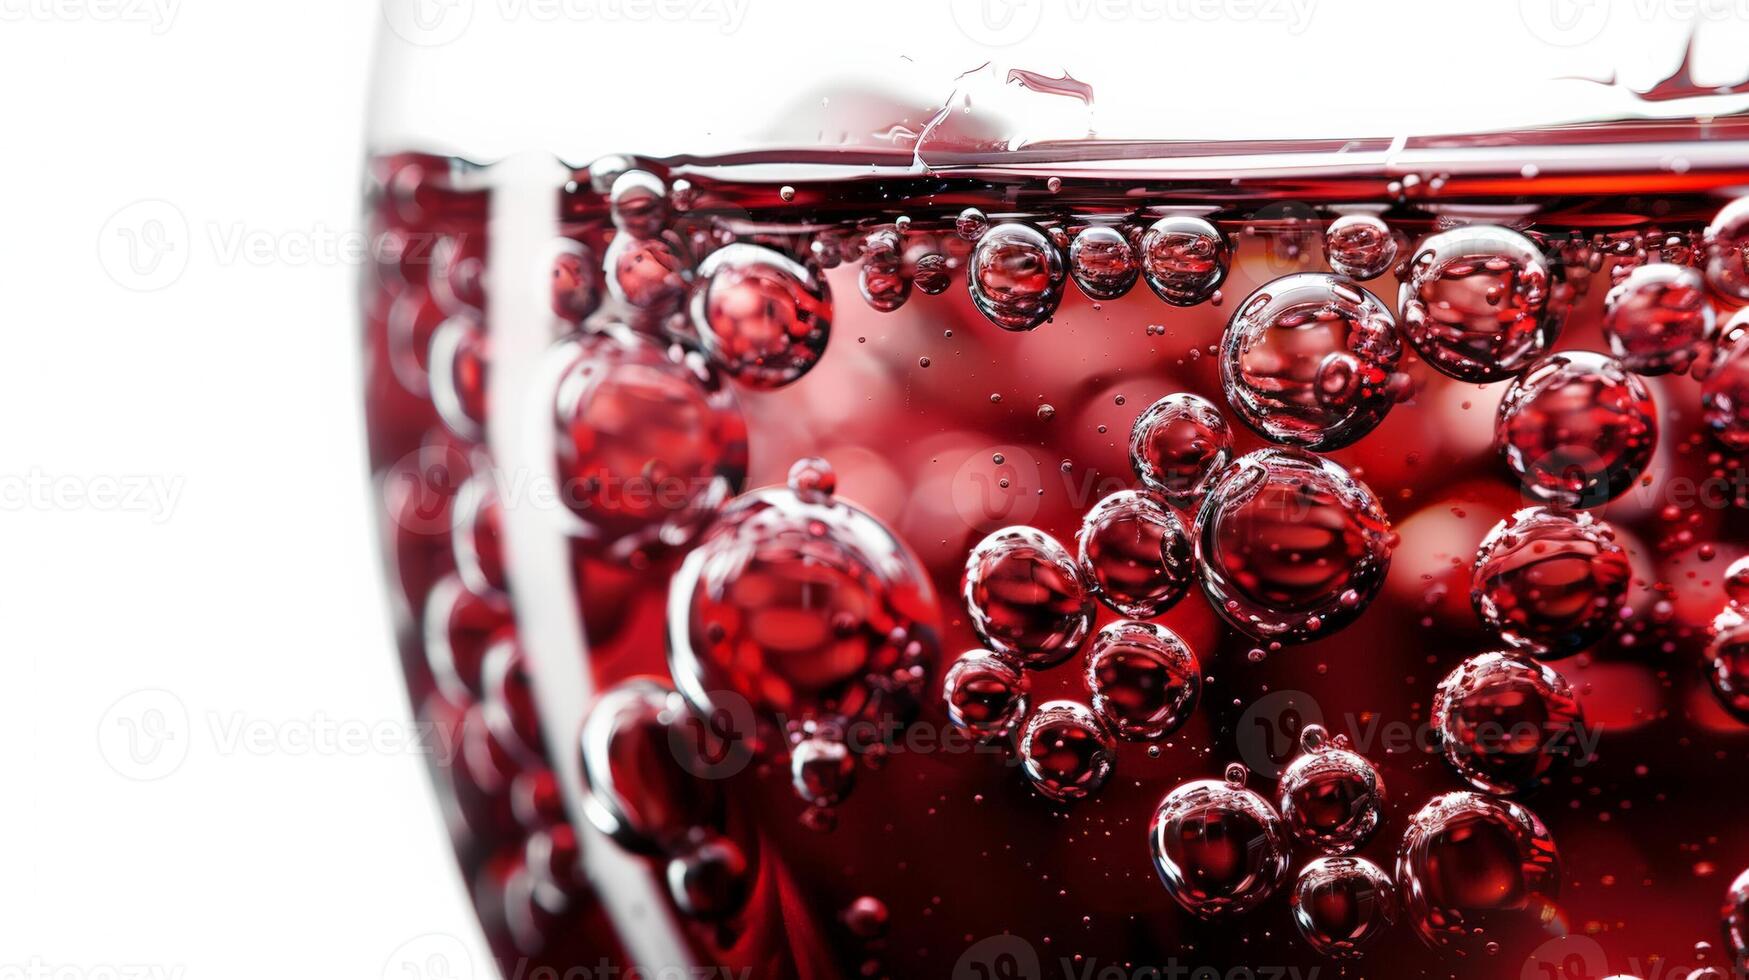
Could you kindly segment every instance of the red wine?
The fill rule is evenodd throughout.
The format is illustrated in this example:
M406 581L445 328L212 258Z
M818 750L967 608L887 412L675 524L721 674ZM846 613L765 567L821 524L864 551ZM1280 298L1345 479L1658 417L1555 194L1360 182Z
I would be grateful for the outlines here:
M1574 943L1609 973L1675 977L1744 956L1745 797L1731 773L1749 759L1749 649L1735 603L1749 599L1749 470L1748 203L1741 117L1401 141L1288 144L1044 144L1013 152L817 150L717 158L611 158L577 169L522 158L491 166L409 152L373 160L370 212L378 259L364 283L366 399L403 663L419 717L459 732L460 752L431 760L463 869L504 976L586 967L725 967L765 976L972 977L1313 975L1361 955L1356 976L1570 976Z

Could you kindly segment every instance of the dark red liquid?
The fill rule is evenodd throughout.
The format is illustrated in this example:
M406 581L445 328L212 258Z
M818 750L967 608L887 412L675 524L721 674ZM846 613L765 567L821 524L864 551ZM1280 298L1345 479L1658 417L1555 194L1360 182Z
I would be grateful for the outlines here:
M1298 609L1351 589L1329 632L1299 646L1241 634L1196 587L1157 619L1191 647L1203 673L1198 706L1183 727L1155 744L1118 740L1112 777L1088 799L1062 806L1030 789L1008 740L982 746L951 727L940 684L954 658L983 645L961 596L967 556L993 530L1024 524L1061 542L1071 564L1003 569L989 584L1006 630L1052 648L1027 675L1030 710L1058 698L1088 703L1084 643L1120 615L1077 590L1073 558L1083 517L1110 492L1143 488L1129 462L1132 424L1163 395L1193 391L1217 407L1234 430L1236 456L1269 446L1230 411L1215 355L1236 300L1286 274L1329 271L1319 241L1334 217L1366 204L1412 247L1452 223L1495 221L1503 206L1558 271L1566 324L1551 349L1606 351L1601 309L1615 268L1660 255L1705 260L1698 233L1749 175L1749 150L1737 165L1614 169L1432 172L1405 189L1399 173L1305 169L1249 178L1130 166L1126 173L990 167L987 158L917 176L905 156L634 160L669 190L669 209L629 200L619 222L586 170L550 181L409 153L375 160L371 220L384 252L364 283L366 398L403 663L418 716L458 734L459 751L431 760L464 871L504 975L608 963L654 967L652 948L765 976L951 977L991 936L1018 939L1050 978L1114 966L1338 969L1295 935L1285 886L1244 916L1200 922L1173 903L1149 859L1148 824L1164 793L1259 751L1254 703L1296 691L1380 770L1391 794L1377 833L1356 853L1390 872L1409 817L1433 796L1467 788L1425 737L1434 687L1457 663L1502 644L1477 618L1469 597L1476 547L1499 520L1533 502L1492 444L1504 381L1486 387L1437 373L1406 345L1389 409L1375 430L1328 456L1368 487L1392 526L1389 569L1353 564L1371 545L1333 517L1321 488L1274 487L1233 533L1234 573ZM1353 976L1515 978L1543 940L1568 931L1600 942L1614 972L1725 964L1719 909L1730 881L1747 866L1749 728L1723 710L1707 676L1708 626L1725 605L1724 569L1749 549L1749 473L1706 428L1701 380L1672 374L1645 380L1656 404L1657 448L1643 475L1593 512L1613 526L1634 570L1624 607L1594 647L1558 662L1599 736L1594 756L1517 800L1543 820L1562 858L1555 912L1527 930L1515 919L1464 958L1426 946L1400 914ZM735 493L780 486L800 458L828 460L837 485L807 490L854 503L915 557L925 581L897 591L796 524L786 549L739 554L750 571L707 598L692 645L708 657L709 689L690 691L670 667L670 583ZM582 813L578 728L599 693L644 676L613 778L637 799L673 804L632 821L667 829L649 838L606 836L592 828L628 822ZM1482 826L1459 830L1434 853L1440 899L1490 910L1520 904L1523 877L1506 839ZM771 249L816 271L831 296L791 316L778 281L755 276L702 311L721 336L696 331L697 270L729 243ZM1095 218L1132 236L1139 272L1089 244L1098 287L1129 292L1094 302L1069 273L1070 242ZM967 207L1038 231L1005 242L973 295L956 220ZM880 727L845 772L830 752L791 770L792 745L824 736L847 714ZM1238 870L1249 826L1196 841L1208 875ZM1220 244L1175 231L1142 248L1160 205L1206 217ZM1269 714L1263 747L1285 765L1302 717ZM473 476L498 478L497 499L455 512ZM520 482L557 474L561 493L545 507ZM1397 311L1397 273L1360 285ZM643 919L625 914L631 879L655 900ZM769 163L779 178L742 179L735 163ZM463 328L447 363L432 360L436 339ZM1742 122L1707 126L1709 140L1743 136ZM1254 772L1249 788L1273 800L1276 783ZM1167 463L1220 456L1196 444ZM711 695L736 691L753 719ZM1639 136L1693 139L1701 127ZM1318 854L1297 845L1292 872ZM1087 742L1061 750L1072 769Z

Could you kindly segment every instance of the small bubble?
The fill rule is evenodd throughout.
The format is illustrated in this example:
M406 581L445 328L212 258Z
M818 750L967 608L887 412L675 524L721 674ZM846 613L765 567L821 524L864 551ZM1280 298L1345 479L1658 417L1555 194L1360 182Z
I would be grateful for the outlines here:
M932 362L930 358L926 356L920 357L918 363L921 368L927 368L931 366Z
M795 187L785 185L781 187L779 194L781 199L786 202L790 202L794 200L796 195Z
M977 241L989 227L988 218L978 208L966 208L958 217L956 221L956 233L963 239L967 241Z
M1056 410L1053 406L1047 403L1039 406L1037 410L1037 415L1040 420L1048 421L1055 417Z

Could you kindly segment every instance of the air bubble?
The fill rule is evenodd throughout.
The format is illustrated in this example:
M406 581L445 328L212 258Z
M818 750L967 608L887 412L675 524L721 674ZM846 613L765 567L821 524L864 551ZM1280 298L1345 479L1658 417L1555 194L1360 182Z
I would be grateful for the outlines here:
M1393 536L1382 509L1372 491L1336 463L1298 450L1272 449L1248 454L1227 467L1209 490L1198 513L1194 537L1202 587L1212 606L1231 624L1252 638L1301 643L1339 630L1362 614L1382 587L1390 562ZM1342 599L1351 589L1356 594L1353 602Z
M969 554L965 570L963 595L975 630L988 647L1029 667L1041 668L1056 665L1078 652L1092 628L1095 600L1078 564L1063 546L1044 532L1019 525L997 531L986 538Z
M1740 198L1725 205L1702 234L1706 252L1705 274L1708 284L1719 294L1736 303L1749 301L1749 198Z
M1164 887L1181 907L1201 919L1218 919L1249 912L1267 900L1287 880L1291 848L1285 827L1273 807L1257 793L1244 788L1245 768L1236 764L1229 767L1226 780L1204 780L1181 785L1164 796L1148 829L1151 855Z
M609 245L604 258L605 275L609 291L614 298L635 308L652 314L666 312L678 306L693 279L690 252L673 233L663 233L659 237L641 238L628 234L619 234Z
M682 699L671 689L652 679L633 679L609 688L596 699L585 719L579 742L585 781L589 790L583 813L594 826L623 847L650 855L676 846L693 828L711 823L721 803L715 782L698 778L703 762L696 754L698 742L689 730L690 716Z
M1705 293L1701 274L1692 268L1667 264L1638 266L1606 297L1603 324L1604 334L1612 352L1629 370L1642 375L1684 373L1709 350L1716 333L1715 315Z
M1140 261L1130 243L1120 230L1107 226L1090 226L1079 233L1072 242L1069 252L1069 264L1072 277L1085 295L1094 300L1114 300L1127 294L1138 279L1141 269Z
M974 304L989 320L1005 330L1024 331L1036 328L1055 312L1062 298L1065 273L1063 258L1056 245L1043 233L1028 225L1009 223L992 228L979 238L967 266L968 285Z
M956 221L956 232L962 239L972 242L977 242L989 228L989 220L983 212L975 208L967 208L961 212Z
M1369 760L1347 748L1344 743L1332 741L1322 727L1314 724L1304 727L1300 740L1302 753L1291 762L1280 781L1281 814L1290 831L1299 841L1331 854L1345 854L1360 848L1370 839L1381 821L1386 792L1381 775Z
M873 516L841 500L806 499L785 487L748 492L733 502L687 558L669 587L667 659L678 687L702 714L748 706L763 729L815 721L823 727L871 717L909 715L926 689L939 649L939 610L925 571L904 544Z
M556 467L562 499L578 520L578 537L593 551L625 557L642 548L680 546L743 484L748 463L747 426L733 395L708 375L701 374L652 341L621 329L583 335L565 352L572 359L556 385L553 420L556 426Z
M835 807L845 799L853 787L857 761L845 743L839 738L818 734L801 740L791 750L791 786L800 799L816 807Z
M1191 505L1201 496L1210 480L1231 458L1232 432L1215 405L1194 394L1178 393L1160 399L1138 417L1131 432L1130 458L1133 469L1144 484L1183 508Z
M1156 624L1120 620L1103 628L1090 644L1086 665L1086 677L1094 710L1109 730L1127 739L1158 740L1181 728L1195 710L1201 690L1201 669L1195 654L1174 632Z
M804 502L814 504L827 504L835 493L837 484L836 473L828 461L817 456L796 460L789 471L786 483L789 488Z
M1710 684L1721 706L1739 720L1749 723L1749 621L1740 609L1728 609L1716 617L1709 630L1705 661Z
M990 741L1007 738L1015 732L1027 711L1029 682L1019 669L996 655L978 649L962 655L948 670L943 687L943 695L951 724L979 738Z
M1220 286L1227 274L1232 252L1226 240L1212 224L1200 218L1179 216L1159 219L1144 233L1141 244L1141 260L1143 274L1149 285L1161 299L1174 306L1192 306L1207 300Z
M1191 544L1177 516L1150 495L1136 491L1119 491L1102 500L1086 515L1078 537L1080 565L1100 601L1124 615L1143 619L1157 617L1179 602L1195 581Z
M1601 640L1616 620L1632 576L1625 550L1615 542L1612 528L1587 513L1566 514L1536 507L1521 510L1495 526L1479 546L1472 577L1471 598L1481 622L1514 647L1539 657L1556 658L1578 653Z
M1567 679L1551 668L1511 653L1484 653L1465 660L1441 682L1434 696L1432 716L1446 760L1459 775L1476 788L1499 794L1519 792L1547 783L1555 769L1572 764L1578 753L1584 714Z
M1069 701L1054 701L1042 705L1026 723L1020 749L1023 772L1036 790L1054 801L1071 801L1083 799L1098 792L1108 780L1115 761L1115 746L1110 735L1103 730L1091 710L1082 704Z
M1296 928L1309 945L1320 954L1339 959L1358 957L1392 927L1396 918L1396 894L1387 874L1371 862L1361 858L1323 857L1309 862L1301 871L1290 896L1290 907Z
M613 222L621 232L642 239L653 238L661 232L667 222L668 214L667 190L661 179L652 173L640 170L628 170L614 179L610 195L610 209Z
M702 287L693 292L691 313L694 329L706 356L721 370L747 386L769 390L791 384L810 371L824 354L830 335L833 309L828 286L819 271L766 247L737 243L723 247L706 258L697 271Z
M1517 803L1461 791L1434 798L1411 818L1397 855L1395 875L1408 923L1427 946L1475 954L1487 943L1515 936L1529 946L1546 938L1540 928L1559 912L1554 903L1561 885L1561 864L1557 847L1539 817Z
M1595 506L1624 494L1650 465L1657 438L1655 408L1647 385L1613 358L1584 350L1549 355L1512 384L1499 406L1495 439L1496 447L1529 494L1542 501L1567 508Z
M1388 271L1396 259L1398 248L1396 240L1385 222L1373 215L1349 215L1336 219L1325 232L1324 243L1327 262L1335 272L1359 281L1373 280Z
M1556 283L1549 262L1533 242L1513 230L1492 226L1468 226L1436 234L1423 241L1409 261L1399 303L1403 336L1432 367L1459 380L1482 383L1502 380L1521 373L1551 348L1561 327L1552 303Z
M1387 384L1401 356L1395 322L1386 306L1352 281L1318 272L1287 276L1264 285L1237 306L1223 336L1220 365L1223 388L1231 406L1250 427L1273 442L1326 451L1348 446L1376 428L1396 402Z

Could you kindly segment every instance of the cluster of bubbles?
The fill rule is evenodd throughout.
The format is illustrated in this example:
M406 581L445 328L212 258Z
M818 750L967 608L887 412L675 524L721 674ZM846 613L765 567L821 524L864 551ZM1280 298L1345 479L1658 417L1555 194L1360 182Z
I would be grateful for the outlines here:
M1030 331L1048 322L1060 306L1070 281L1096 303L1120 299L1141 280L1166 303L1184 308L1215 299L1232 263L1232 240L1207 219L1191 216L1166 216L1145 227L1127 223L1093 223L1065 228L1016 220L996 222L977 208L967 208L952 221L953 234L970 248L964 259L967 290L974 305L991 323L1007 331ZM864 300L875 310L889 313L903 306L914 287L932 295L946 290L960 261L952 250L902 217L889 226L875 229L847 247L816 242L816 250L836 259L861 259L860 284Z
M1395 309L1361 286L1397 265L1400 239L1375 215L1346 215L1328 226L1322 243L1333 274L1296 273L1265 284L1235 307L1218 348L1223 395L1240 421L1276 446L1234 458L1232 432L1216 406L1191 394L1168 395L1139 415L1131 435L1130 458L1142 488L1112 494L1086 513L1073 552L1038 528L1008 527L980 541L967 558L962 595L981 645L950 666L940 689L951 722L981 740L1014 740L1024 775L1044 797L1067 802L1095 794L1111 777L1120 740L1159 741L1186 723L1203 685L1196 655L1175 633L1153 622L1197 586L1230 626L1271 644L1313 641L1353 623L1381 591L1395 541L1379 501L1362 480L1322 455L1370 434L1405 395L1404 345L1437 372L1468 383L1512 382L1496 416L1496 449L1539 504L1498 525L1479 546L1471 592L1478 618L1511 650L1469 657L1440 683L1432 708L1447 763L1476 790L1434 798L1409 821L1393 876L1352 853L1378 830L1386 793L1377 769L1340 739L1309 726L1276 803L1247 788L1244 767L1168 792L1149 827L1150 851L1166 890L1191 914L1212 919L1253 909L1287 883L1293 842L1323 853L1302 870L1289 898L1297 926L1311 946L1334 957L1358 954L1402 912L1429 945L1469 948L1509 923L1552 916L1560 858L1536 814L1502 797L1538 786L1579 749L1583 717L1569 682L1543 662L1590 648L1617 622L1631 573L1609 526L1582 511L1616 498L1646 474L1659 434L1647 376L1693 372L1702 380L1705 422L1723 446L1749 449L1749 319L1719 325L1706 292L1749 301L1749 203L1721 211L1691 261L1644 264L1619 276L1604 303L1607 353L1552 351L1573 292L1559 257L1513 229L1478 224L1435 233L1405 254ZM785 747L796 792L819 811L843 802L857 770L841 731L858 720L912 709L937 659L939 622L927 575L902 542L871 515L835 498L829 466L799 462L788 486L744 494L748 438L734 388L765 392L799 382L822 360L834 311L823 269L858 260L861 298L880 312L947 289L961 259L902 220L847 241L821 236L799 256L760 241L698 241L673 230L681 195L647 170L603 174L615 233L598 268L577 248L554 260L554 311L580 323L608 296L661 322L671 344L609 325L571 338L555 392L556 464L569 488L577 539L600 556L629 559L690 549L673 581L667 628L673 689L638 680L604 696L583 735L593 822L631 849L666 855L676 904L706 918L743 900L748 857L720 832L720 802L672 771L679 719L748 713L753 748ZM1234 245L1213 222L1189 215L1061 230L965 210L954 223L972 304L1003 331L1028 332L1050 322L1071 282L1096 303L1125 297L1139 281L1174 307L1217 301ZM477 435L484 421L484 338L446 320L416 328L441 337L421 374L450 427ZM1749 564L1735 572L1707 654L1715 688L1732 712L1749 719ZM460 689L492 617L460 599L437 607L433 655ZM1031 705L1028 674L1080 657L1089 699ZM470 587L501 590L502 563L471 529L456 546ZM1126 617L1096 630L1099 603ZM457 255L454 295L473 288Z
M1383 779L1369 760L1351 750L1345 737L1332 738L1321 726L1307 725L1301 735L1301 753L1282 774L1277 804L1245 786L1249 775L1244 765L1229 765L1224 779L1191 781L1168 791L1159 804L1149 828L1150 853L1165 890L1185 911L1201 919L1221 919L1254 910L1288 882L1294 842L1315 849L1321 855L1302 868L1289 896L1295 927L1310 946L1327 956L1359 956L1396 918L1397 903L1391 877L1371 862L1347 855L1364 845L1378 828L1386 800Z
M1229 458L1231 436L1213 406L1193 395L1170 396L1143 413L1131 445L1142 489L1117 491L1103 499L1084 516L1073 554L1052 536L1034 527L1014 526L991 533L969 552L963 579L963 595L971 625L985 648L964 654L949 670L942 694L952 723L981 739L1002 739L1019 732L1020 768L1042 795L1057 800L1083 799L1106 783L1115 760L1116 739L1158 741L1180 728L1195 710L1203 683L1196 653L1172 630L1146 621L1164 615L1188 594L1195 578L1191 537L1172 505L1190 505L1212 469ZM1028 714L1026 670L1049 669L1080 654L1090 702L1053 701ZM1100 602L1124 617L1095 632L1096 610Z

